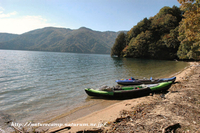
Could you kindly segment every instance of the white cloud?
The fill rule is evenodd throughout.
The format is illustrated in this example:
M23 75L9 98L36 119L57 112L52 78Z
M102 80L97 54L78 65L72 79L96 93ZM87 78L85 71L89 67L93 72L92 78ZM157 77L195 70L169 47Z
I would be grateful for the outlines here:
M0 10L2 11L6 10L4 8L0 6Z
M3 13L4 9L2 8L0 8L0 32L3 33L9 33L20 34L36 29L51 26L55 26L56 28L55 24L52 24L48 23L46 19L45 19L41 16L24 16L18 17L16 11L6 14Z
M5 14L3 14L3 11L0 11L0 19L3 18L7 18L17 14L17 12L15 11L11 13Z

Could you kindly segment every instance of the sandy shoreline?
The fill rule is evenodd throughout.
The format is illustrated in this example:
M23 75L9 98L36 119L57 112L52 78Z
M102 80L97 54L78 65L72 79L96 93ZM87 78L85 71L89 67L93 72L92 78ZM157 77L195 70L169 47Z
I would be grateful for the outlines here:
M154 102L157 98L156 96L145 96L147 97L136 98L134 99L124 100L120 102L116 101L112 102L111 101L106 104L104 103L101 108L105 108L101 110L95 109L97 110L93 110L96 108L94 104L93 108L84 108L82 111L83 114L79 115L77 115L81 112L76 113L76 110L74 114L75 117L71 116L76 120L68 119L69 121L70 122L66 121L67 118L65 117L62 118L51 122L52 123L60 124L59 126L42 128L37 128L39 129L48 132L66 132L66 133L70 132L72 133L80 131L97 129L104 128L102 129L110 128L104 125L108 125L114 121L118 118L122 117L121 112L122 110L131 111L134 105L135 106L140 105L145 103L145 104ZM191 62L189 67L188 67L181 71L173 75L177 77L176 82L182 82L186 79L187 79L189 74L191 76L192 71L199 65L199 63L193 62ZM174 90L176 86L172 86L169 91L169 93ZM70 130L69 128L65 127L70 127ZM176 94L178 93L173 93Z

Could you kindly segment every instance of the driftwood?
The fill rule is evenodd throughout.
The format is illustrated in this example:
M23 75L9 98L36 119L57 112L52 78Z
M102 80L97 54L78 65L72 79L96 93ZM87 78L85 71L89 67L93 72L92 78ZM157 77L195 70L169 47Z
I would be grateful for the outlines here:
M24 133L24 132L17 128L13 126L11 126L14 130L20 133Z
M131 117L129 116L126 117L118 118L114 121L116 122L114 123L119 122L126 120L128 121Z
M90 130L86 130L75 132L78 133L100 133L104 130L100 129L92 129Z
M59 129L55 131L50 132L50 133L54 133L64 130L68 129L69 130L72 128L69 126L67 127L66 127Z
M182 126L178 123L172 125L170 125L164 128L163 127L162 133L174 133L176 129L181 127Z

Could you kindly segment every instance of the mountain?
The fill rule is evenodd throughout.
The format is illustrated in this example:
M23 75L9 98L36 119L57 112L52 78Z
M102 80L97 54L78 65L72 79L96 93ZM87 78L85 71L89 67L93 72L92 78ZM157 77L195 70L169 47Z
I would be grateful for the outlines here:
M81 27L81 28L75 30L63 28L48 27L44 28L35 30L19 35L14 36L13 38L7 39L7 37L6 36L1 38L1 34L0 37L0 49L24 50L43 51L67 52L86 53L88 53L109 54L117 36L120 32L115 32L107 31L105 32L95 31L85 27ZM4 40L6 41L1 41Z
M11 40L17 37L19 35L15 34L3 33L0 33L0 44L2 42L6 42Z

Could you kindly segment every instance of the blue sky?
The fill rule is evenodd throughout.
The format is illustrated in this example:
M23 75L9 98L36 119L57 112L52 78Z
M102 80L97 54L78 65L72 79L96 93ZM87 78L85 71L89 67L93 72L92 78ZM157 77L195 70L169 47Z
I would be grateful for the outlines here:
M171 7L175 5L179 7L181 5L175 0L0 0L0 33L8 33L21 34L35 29L52 26L55 27L60 27L73 29L77 29L83 26L97 31L114 31L129 30L141 20L146 17L148 18L155 15L162 7L167 6Z

